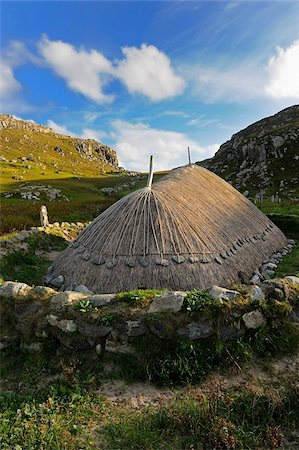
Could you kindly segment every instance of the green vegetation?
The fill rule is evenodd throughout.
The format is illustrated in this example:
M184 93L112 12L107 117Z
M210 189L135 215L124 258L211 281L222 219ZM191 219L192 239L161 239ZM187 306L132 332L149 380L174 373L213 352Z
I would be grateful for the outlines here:
M267 326L244 335L238 338L226 339L219 336L212 336L208 338L193 341L182 339L175 340L171 339L163 341L163 347L160 339L153 336L141 338L130 341L136 347L136 355L120 355L116 356L117 364L117 373L119 377L129 381L148 380L159 384L174 385L189 383L196 383L202 381L207 375L216 370L223 370L227 367L232 366L239 368L258 354L259 358L274 357L295 352L299 349L299 331L295 325L286 324L278 329Z
M276 277L283 277L287 275L295 275L299 270L299 216L298 211L299 207L297 205L297 215L281 214L269 214L270 219L284 232L287 237L296 240L296 245L291 252L286 255L280 263L276 271Z
M67 242L63 237L42 233L28 237L25 241L28 245L28 250L19 250L9 253L1 258L1 272L4 280L17 281L29 284L40 285L42 284L42 279L51 263L51 261L46 258L45 252L60 251L67 247Z
M0 410L0 445L4 450L28 448L50 450L55 449L78 450L83 448L89 450L99 449L112 450L120 449L149 450L216 448L220 450L261 448L266 449L284 448L284 444L292 441L295 449L298 442L295 431L299 425L299 397L296 375L289 372L273 378L268 382L263 374L261 382L250 374L244 381L245 374L233 363L240 376L232 380L232 374L228 373L224 383L217 374L204 385L179 390L171 400L163 399L148 407L132 408L131 404L123 400L119 403L111 402L96 391L108 379L115 378L116 373L107 373L106 364L111 365L111 357L97 358L92 353L67 351L54 352L49 341L48 354L30 354L12 347L2 351ZM254 341L261 360L268 355L269 338L260 331ZM277 336L274 332L272 337L276 343L270 353L271 358L276 353L276 346L285 341L280 350L284 352L290 343L290 332L285 332ZM185 343L181 343L180 352L195 361L193 344L187 348ZM232 364L231 357L227 353L222 369ZM238 343L238 353L246 360L244 348ZM271 360L257 370L271 370ZM230 355L236 357L236 351ZM296 350L292 343L292 351Z
M108 441L108 448L117 449L145 449L150 450L161 449L217 449L221 450L230 449L251 449L256 448L273 449L278 447L282 444L284 435L292 432L299 423L298 415L299 407L297 399L298 392L294 386L279 386L276 391L273 387L262 386L260 390L255 391L251 388L242 388L238 391L233 391L228 395L224 397L219 388L215 391L210 390L206 395L200 390L194 390L190 395L180 395L174 400L158 408L150 408L145 414L140 412L131 412L108 425L103 429Z
M224 307L230 307L230 302L225 302L219 299L211 299L209 296L208 291L203 291L192 291L188 293L184 300L184 306L186 310L190 313L198 312L209 309L215 311L213 310L218 310Z
M116 295L117 300L123 302L128 303L135 306L137 305L140 306L145 305L150 301L154 299L157 295L161 295L163 293L167 291L165 290L133 290L135 291L117 293L119 294Z

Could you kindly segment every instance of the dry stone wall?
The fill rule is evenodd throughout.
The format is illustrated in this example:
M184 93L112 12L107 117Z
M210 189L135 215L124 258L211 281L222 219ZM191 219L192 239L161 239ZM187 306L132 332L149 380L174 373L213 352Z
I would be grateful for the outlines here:
M241 285L232 290L225 289L218 286L213 286L203 300L198 299L186 292L165 292L140 301L134 297L111 294L96 295L71 291L59 292L51 288L43 286L32 287L22 283L7 281L0 288L1 328L1 347L4 348L14 343L30 351L43 351L51 341L55 345L77 350L93 349L98 353L108 352L125 353L135 353L134 342L144 336L150 338L154 336L160 339L162 349L164 340L177 339L199 340L216 334L224 339L236 339L245 334L264 326L279 327L288 320L299 325L299 278L291 276L281 279L266 280L262 285Z

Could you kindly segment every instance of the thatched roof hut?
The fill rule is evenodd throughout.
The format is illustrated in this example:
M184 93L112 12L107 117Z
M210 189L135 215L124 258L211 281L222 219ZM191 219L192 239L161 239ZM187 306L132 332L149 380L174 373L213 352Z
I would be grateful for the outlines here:
M168 288L174 290L204 289L214 284L225 286L248 279L264 260L286 245L286 239L283 233L257 208L247 199L229 184L213 173L196 165L188 165L174 170L153 185L136 191L119 200L101 214L79 234L77 238L59 257L54 263L50 271L51 280L61 274L64 278L64 287L80 283L97 293L125 291L140 288Z

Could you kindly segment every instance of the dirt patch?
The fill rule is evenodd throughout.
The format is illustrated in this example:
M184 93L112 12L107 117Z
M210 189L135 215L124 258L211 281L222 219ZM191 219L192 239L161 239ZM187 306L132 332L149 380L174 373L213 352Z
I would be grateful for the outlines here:
M103 383L95 392L104 396L113 403L117 404L125 402L133 408L138 408L153 405L159 405L164 401L172 397L178 390L175 391L168 388L158 388L148 383L141 383L127 384L125 381L120 380L108 381Z

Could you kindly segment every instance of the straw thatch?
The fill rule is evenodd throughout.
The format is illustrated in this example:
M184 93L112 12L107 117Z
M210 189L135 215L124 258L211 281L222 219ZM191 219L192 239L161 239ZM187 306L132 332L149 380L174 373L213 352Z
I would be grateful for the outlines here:
M223 286L249 279L256 268L267 258L286 244L286 239L282 232L261 212L247 199L224 180L207 170L196 165L189 165L175 170L150 187L140 189L118 201L97 217L57 259L50 270L51 279L63 274L65 286L81 283L94 292L113 292L124 291L140 288L167 288L175 290L203 289L215 284Z

